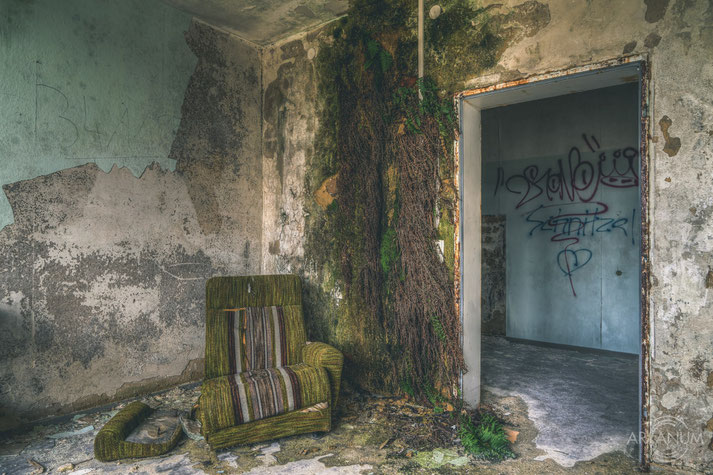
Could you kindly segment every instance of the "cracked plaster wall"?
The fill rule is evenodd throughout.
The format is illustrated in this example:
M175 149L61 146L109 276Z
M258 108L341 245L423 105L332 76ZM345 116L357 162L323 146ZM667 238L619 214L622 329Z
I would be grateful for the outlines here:
M177 160L175 171L154 164L138 179L126 169L103 170L92 163L9 184L5 188L16 222L0 231L2 249L2 356L0 400L4 410L40 413L87 405L146 387L146 380L199 372L200 364L188 364L202 356L202 295L205 278L214 273L296 272L306 277L306 306L327 306L338 315L312 329L327 340L338 320L339 289L314 273L305 257L304 234L309 231L310 216L319 212L312 195L321 184L309 182L314 136L318 126L315 74L312 59L317 50L319 31L298 36L260 50L195 22L187 39L198 60L183 103L182 120L169 156ZM466 82L464 87L478 87L633 54L646 54L651 62L650 197L652 232L651 314L653 319L651 418L679 417L696 437L678 463L705 470L713 466L713 451L709 450L713 412L713 336L710 269L713 264L713 200L711 193L713 134L713 67L709 59L713 44L713 4L705 0L568 2L560 0L536 3L511 0L493 6L492 13L515 13L504 27L510 43L495 66ZM653 461L664 461L658 446L654 443ZM69 82L81 81L66 69ZM545 4L549 18L540 18Z
M0 179L15 221L0 230L0 431L26 420L64 413L199 379L203 372L205 280L215 274L258 274L261 266L262 181L260 129L260 54L252 45L195 21L185 14L157 2L102 2L75 0L64 2L2 2L1 62L3 116L0 120Z
M672 461L665 458L663 440L654 440L652 458L655 462L670 462L704 470L713 470L713 451L708 446L713 436L713 276L713 181L713 64L710 60L713 49L713 2L702 0L620 1L571 2L563 0L528 2L509 0L502 2L483 2L493 15L512 13L501 26L500 34L508 38L508 46L495 66L466 82L462 89L486 86L556 70L561 70L635 54L648 56L651 68L650 143L651 295L652 336L651 416L654 423L668 416L680 419L691 433L683 456ZM313 99L315 92L314 72L307 51L318 46L313 32L265 49L264 147L265 201L263 270L299 272L308 279L306 305L328 308L337 315L332 322L324 321L315 332L328 340L338 322L338 291L330 296L326 291L335 287L328 276L316 276L305 257L303 234L309 231L311 216L318 212L313 195L321 183L299 183L312 162L314 135L318 125Z

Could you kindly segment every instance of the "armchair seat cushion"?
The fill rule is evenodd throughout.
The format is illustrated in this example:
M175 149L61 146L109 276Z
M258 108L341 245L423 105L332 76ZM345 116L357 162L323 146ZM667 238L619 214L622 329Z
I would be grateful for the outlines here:
M200 400L201 414L204 431L211 432L301 409L320 403L329 402L331 394L329 376L324 368L300 363L299 364L262 369L209 379L204 381Z

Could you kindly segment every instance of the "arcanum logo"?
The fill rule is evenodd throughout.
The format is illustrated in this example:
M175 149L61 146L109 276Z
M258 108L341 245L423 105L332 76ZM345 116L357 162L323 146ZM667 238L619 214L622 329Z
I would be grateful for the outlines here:
M661 416L652 421L650 436L651 446L653 450L653 460L664 462L671 462L682 459L693 445L703 445L703 433L695 433L679 418L671 416Z
M652 460L664 463L672 463L684 458L688 451L693 447L705 445L703 432L692 431L685 423L682 419L672 416L664 416L656 418L652 421L648 445L652 451ZM646 441L641 433L638 438L635 433L631 433L627 445L632 447Z

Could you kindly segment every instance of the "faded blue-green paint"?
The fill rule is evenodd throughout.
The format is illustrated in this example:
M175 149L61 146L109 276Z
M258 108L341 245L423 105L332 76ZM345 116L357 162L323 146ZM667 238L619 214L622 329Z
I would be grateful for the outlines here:
M138 177L152 161L172 170L176 163L167 157L180 120L183 96L196 60L185 43L183 32L189 28L190 16L156 1L116 0L0 0L0 184L6 184L28 179L91 162L108 172L113 166L127 167ZM0 228L13 222L12 210L4 194L0 199Z

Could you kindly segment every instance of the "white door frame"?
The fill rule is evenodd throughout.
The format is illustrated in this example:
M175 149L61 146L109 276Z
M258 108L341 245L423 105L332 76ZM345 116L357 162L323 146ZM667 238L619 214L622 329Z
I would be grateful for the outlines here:
M454 96L459 120L459 130L455 143L455 177L458 199L455 222L455 283L456 301L461 321L461 343L466 370L461 376L461 392L464 402L472 408L479 406L481 387L481 205L481 110L496 107L611 86L628 82L638 81L640 85L641 105L640 155L641 233L640 305L641 341L640 366L640 399L641 465L648 468L649 441L648 437L650 345L649 301L648 296L649 256L648 177L648 96L647 57L637 55L561 71L532 76L526 79L464 91Z

